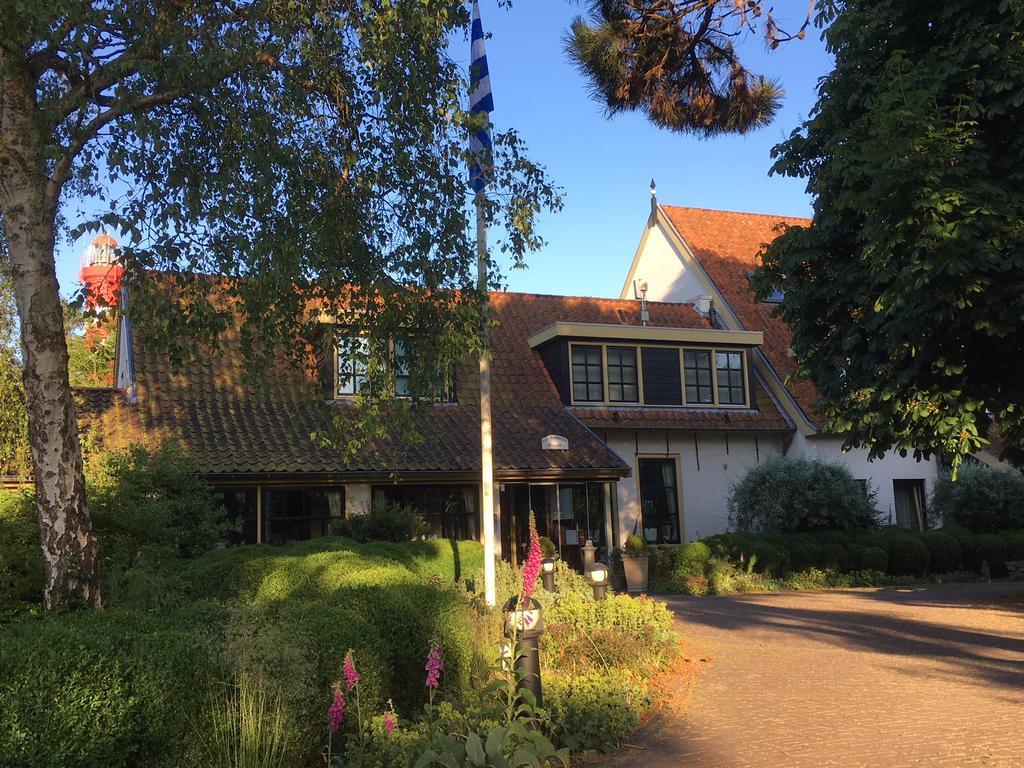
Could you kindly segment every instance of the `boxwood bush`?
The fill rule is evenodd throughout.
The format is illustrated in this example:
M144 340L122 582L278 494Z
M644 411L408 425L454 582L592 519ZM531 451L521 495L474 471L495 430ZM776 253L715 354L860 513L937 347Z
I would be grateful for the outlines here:
M937 480L931 503L933 513L939 515L945 524L961 526L977 533L1001 531L1024 528L1024 477L1019 472L976 464L962 467L955 482L948 474Z
M981 573L986 563L992 578L1000 578L1007 575L1006 563L1008 549L1006 540L1001 536L994 534L984 533L977 536L975 540L974 561L971 566Z
M346 539L324 539L285 547L251 546L212 551L194 560L177 562L173 577L165 581L184 591L177 607L151 611L116 605L104 611L19 617L0 630L0 752L5 766L202 766L202 757L194 754L190 728L199 727L211 693L243 675L255 675L285 702L295 752L289 764L309 764L321 747L329 688L346 650L354 649L363 679L361 696L365 706L378 708L391 697L401 713L415 714L423 703L423 662L433 641L444 646L446 695L457 701L466 694L475 657L476 612L463 589L452 584L457 562L471 573L482 560L482 547L475 543L426 542L360 545Z
M870 528L877 525L878 514L871 491L867 493L844 466L836 463L779 457L775 457L750 469L731 489L728 501L731 527L741 531L789 532Z
M935 573L950 573L961 570L963 566L963 553L959 542L954 536L940 530L930 530L921 534L920 538L929 550L930 560L930 570Z

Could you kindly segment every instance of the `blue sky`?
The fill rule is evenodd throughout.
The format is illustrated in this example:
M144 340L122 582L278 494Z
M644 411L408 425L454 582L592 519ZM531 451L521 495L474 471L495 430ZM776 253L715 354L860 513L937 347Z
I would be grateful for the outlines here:
M545 215L540 227L548 246L529 257L527 269L508 273L509 289L520 291L617 297L649 213L649 182L655 178L661 203L790 215L810 215L810 205L802 180L768 177L771 148L790 133L814 105L816 81L830 69L830 60L815 29L804 39L768 52L759 36L741 38L737 44L749 68L781 80L787 96L774 124L746 136L702 140L657 129L638 113L606 119L601 106L589 98L585 84L563 54L561 38L573 17L583 12L583 4L561 0L516 0L511 10L498 9L496 0L481 0L482 21L492 38L486 44L496 111L491 115L497 129L516 128L529 145L531 157L546 166L552 178L564 190L565 206L561 213ZM81 253L90 236L58 247L56 270L64 293L74 290ZM797 28L807 7L803 0L788 0L775 6L779 20ZM74 200L67 210L73 216Z

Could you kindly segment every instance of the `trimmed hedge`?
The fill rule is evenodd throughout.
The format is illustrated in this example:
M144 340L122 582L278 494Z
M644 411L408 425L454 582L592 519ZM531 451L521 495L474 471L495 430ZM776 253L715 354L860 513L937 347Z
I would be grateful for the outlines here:
M444 646L446 695L457 701L467 689L474 656L476 614L463 588L452 586L455 572L474 573L482 560L482 546L472 543L427 542L359 545L347 539L324 539L285 547L253 546L213 551L193 561L180 561L172 574L153 583L183 590L180 599L191 604L158 611L141 611L115 606L106 610L19 618L0 629L0 754L9 766L202 766L203 757L194 753L193 727L201 727L212 691L244 674L256 674L282 695L296 752L288 764L307 764L321 748L330 682L338 677L344 651L353 648L362 678L362 706L377 709L390 697L400 712L415 713L423 703L423 663L433 640Z
M953 536L940 530L931 530L921 534L920 538L928 549L930 556L930 571L937 573L950 573L961 570L963 566L963 553L959 541Z

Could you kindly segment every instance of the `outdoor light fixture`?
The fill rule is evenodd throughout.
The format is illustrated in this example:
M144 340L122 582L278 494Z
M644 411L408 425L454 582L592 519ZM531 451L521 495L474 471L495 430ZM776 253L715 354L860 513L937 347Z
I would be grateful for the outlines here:
M586 569L586 576L593 590L595 600L601 600L605 599L610 575L608 568L604 563L596 562Z
M541 571L542 583L546 591L551 592L557 592L554 579L555 563L556 558L552 557L544 557L541 562Z
M539 647L540 636L545 632L542 606L533 596L525 599L518 595L509 599L504 606L504 633L509 640L514 642L512 663L517 679L517 688L521 693L527 690L531 692L533 700L532 704L539 707L543 705Z

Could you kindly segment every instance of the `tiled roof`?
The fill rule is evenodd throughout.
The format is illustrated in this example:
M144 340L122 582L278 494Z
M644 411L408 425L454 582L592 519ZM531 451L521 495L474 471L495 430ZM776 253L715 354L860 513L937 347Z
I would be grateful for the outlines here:
M785 381L795 369L795 364L789 353L791 331L785 321L772 315L773 306L756 301L749 285L749 274L760 262L759 255L763 247L777 236L782 226L809 226L812 219L662 205L662 210L725 298L745 329L764 332L763 351L780 378ZM813 382L803 380L787 383L787 388L810 421L820 429L824 420L815 407L820 398Z
M313 432L328 432L332 416L351 421L357 412L353 403L326 404L316 381L284 357L260 386L245 384L244 363L237 333L225 333L215 354L174 371L164 356L134 344L138 402L130 405L122 391L110 389L77 391L82 422L96 445L114 449L133 443L153 444L167 437L176 437L197 459L204 474L215 476L258 474L411 473L478 473L480 465L478 366L473 361L459 366L455 375L459 403L430 405L411 416L422 441L412 445L399 439L374 441L346 465L342 452L312 439ZM562 473L627 474L628 466L590 430L589 426L633 426L638 415L619 415L621 422L603 424L600 414L612 412L566 408L540 357L526 341L530 335L556 321L639 325L639 306L635 301L494 292L491 304L496 326L492 333L494 446L495 470L499 477L556 475ZM720 428L749 429L786 428L785 420L766 396L759 396L760 411L734 411L727 416L710 412L645 412L646 425L688 429ZM649 303L652 325L671 327L707 327L707 321L686 304ZM541 437L555 433L569 438L568 451L541 450Z

